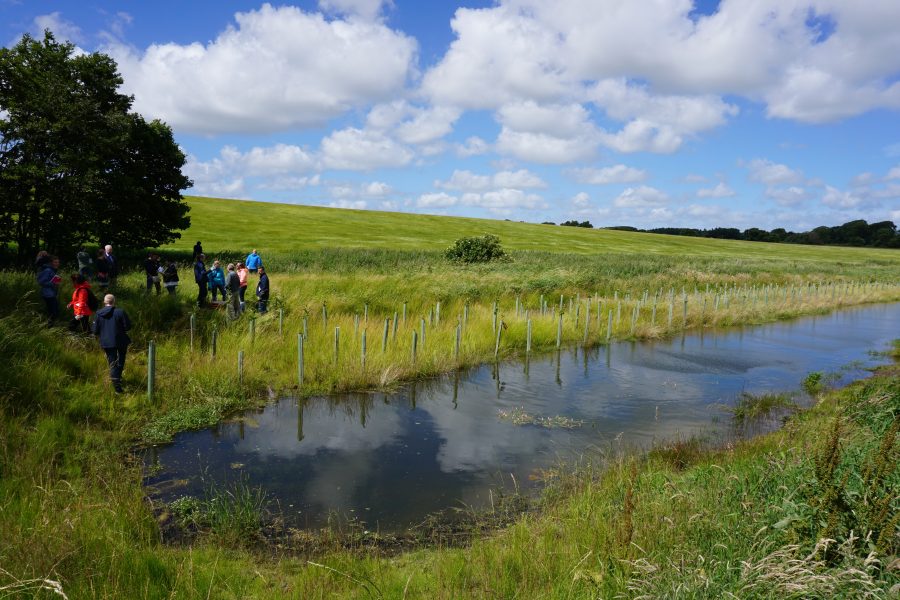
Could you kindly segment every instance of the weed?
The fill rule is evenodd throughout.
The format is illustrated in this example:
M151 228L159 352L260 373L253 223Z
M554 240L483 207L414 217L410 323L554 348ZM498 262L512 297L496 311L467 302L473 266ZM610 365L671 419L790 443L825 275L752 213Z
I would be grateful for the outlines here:
M736 405L732 410L734 421L738 426L761 419L768 416L777 410L789 410L797 408L789 393L755 395L746 392L741 394Z
M823 372L817 371L808 373L801 383L801 387L811 396L816 396L823 390Z

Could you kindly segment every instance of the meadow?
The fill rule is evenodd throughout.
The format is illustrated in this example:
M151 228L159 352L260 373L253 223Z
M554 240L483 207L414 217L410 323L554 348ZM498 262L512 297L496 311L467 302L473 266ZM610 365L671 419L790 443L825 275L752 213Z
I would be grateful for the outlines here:
M682 595L764 597L791 590L791 582L808 575L802 596L824 597L870 590L875 598L896 584L896 497L884 504L884 490L897 489L897 471L873 466L895 456L900 394L895 370L842 392L824 393L819 406L794 418L783 432L724 449L703 449L676 440L643 457L606 457L561 470L534 512L461 548L432 545L398 555L369 550L365 540L341 540L322 532L312 553L267 544L226 506L224 519L186 546L164 544L141 488L141 469L127 452L136 444L164 441L179 430L210 425L237 409L265 402L269 393L317 394L342 390L384 389L406 380L568 345L669 336L686 329L760 323L857 304L900 300L900 258L894 250L774 245L471 219L354 211L193 198L191 230L161 253L185 261L198 238L210 258L235 261L257 247L271 275L273 293L269 313L227 322L221 311L193 311L196 289L187 263L180 270L182 285L176 298L145 296L143 272L129 272L119 281L119 301L136 323L125 381L128 393L115 397L105 379L105 363L93 340L40 326L32 274L6 271L0 277L6 293L0 300L0 407L0 595L21 591L51 598L45 579L60 583L67 597L586 597ZM460 236L498 234L511 260L475 266L448 263L440 252ZM869 555L844 510L812 499L824 489L855 499L887 539ZM146 398L147 345L156 344L155 396ZM835 522L833 550L817 548L820 521ZM830 471L818 466L829 442L841 448ZM303 370L298 372L298 335L303 335ZM875 504L891 518L876 517Z

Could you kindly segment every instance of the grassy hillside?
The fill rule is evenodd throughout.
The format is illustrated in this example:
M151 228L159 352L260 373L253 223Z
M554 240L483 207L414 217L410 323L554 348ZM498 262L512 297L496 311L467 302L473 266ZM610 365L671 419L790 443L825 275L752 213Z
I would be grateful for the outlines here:
M706 256L801 260L838 263L865 260L887 260L900 262L900 253L896 250L808 246L694 238L608 230L595 230L494 220L355 210L194 197L188 197L192 226L172 248L189 251L198 238L209 252L244 251L256 247L264 254L333 247L422 251L446 249L457 238L488 233L499 236L505 249L583 254L612 253L636 253L667 256Z

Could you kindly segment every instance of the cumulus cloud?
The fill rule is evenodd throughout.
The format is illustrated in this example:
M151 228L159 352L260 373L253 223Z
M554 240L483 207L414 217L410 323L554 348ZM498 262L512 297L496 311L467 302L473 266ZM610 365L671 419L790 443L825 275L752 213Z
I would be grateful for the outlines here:
M687 137L723 125L729 116L734 116L739 112L737 107L711 95L699 96L667 95L651 94L646 87L631 84L620 78L600 81L589 92L589 97L611 117L627 123L620 132L613 134L605 132L601 139L605 145L623 152L632 152L642 150L666 153L676 151Z
M224 146L218 156L208 161L199 161L195 156L188 156L184 171L195 183L195 190L203 184L211 184L227 180L234 181L235 177L261 177L304 173L314 170L317 166L315 157L306 150L297 146L281 144L266 148L255 147L246 152L240 152L235 146Z
M380 23L354 19L326 19L320 14L307 13L295 7L263 4L261 9L235 14L235 23L208 44L154 44L141 53L118 43L106 49L117 61L124 76L124 91L135 95L135 109L149 117L160 118L179 130L207 134L239 132L257 133L319 125L353 108L389 98L403 90L416 53L416 41Z
M458 203L459 199L455 196L450 195L443 192L437 193L428 193L420 195L415 203L418 208L445 208L454 206Z
M456 144L456 152L459 157L469 157L484 154L489 151L490 147L486 141L477 136L472 136L467 138L464 144Z
M341 199L329 203L328 206L334 208L364 210L367 208L368 204L365 200L355 200Z
M822 203L829 207L842 209L858 207L863 201L863 197L853 193L839 190L830 186L826 186L825 192L822 198Z
M697 198L703 198L718 199L732 197L736 195L736 192L723 182L719 182L714 188L703 188L697 191Z
M894 28L900 17L900 4L887 0L850 4L825 0L760 0L749 5L741 0L721 0L713 14L695 15L693 2L655 2L651 11L644 4L589 0L502 0L488 9L458 9L451 23L456 39L440 62L425 73L421 90L434 101L464 108L493 110L514 102L552 103L594 101L612 117L626 124L624 131L607 131L603 143L616 150L629 151L639 147L656 152L672 152L689 136L718 126L737 112L737 107L722 100L725 95L765 102L768 116L823 123L875 109L900 107L900 82L895 81L900 65L900 39Z
M497 151L526 161L553 164L561 164L589 158L594 154L598 142L596 129L590 121L588 111L579 104L561 104L543 105L530 101L503 105L496 114L502 128L495 145Z
M618 208L649 208L660 207L668 202L668 197L665 192L649 186L641 186L637 188L627 188L613 201L613 205Z
M811 195L805 188L798 186L788 186L790 187L772 188L766 189L766 196L782 206L795 206L803 203L810 199Z
M646 171L621 164L610 167L606 167L598 169L592 168L573 169L569 173L580 183L600 185L608 184L629 183L635 183L645 181L648 175Z
M590 196L585 192L579 192L571 199L571 203L576 207L587 207L590 203Z
M367 127L371 129L390 133L402 142L409 144L426 144L439 139L452 131L453 123L459 118L461 111L455 108L438 106L434 107L421 107L413 105L404 100L398 100L393 102L374 106L367 118Z
M461 201L464 205L485 208L497 214L509 214L515 209L533 210L545 207L542 197L536 194L530 194L518 189L505 188L483 193L469 193L463 194Z
M451 190L472 191L482 191L490 189L507 188L546 188L546 183L537 176L524 169L514 171L501 171L491 175L479 175L466 170L455 170L448 181L434 181L435 187Z
M804 179L802 172L792 169L785 165L772 162L766 159L754 159L747 164L750 182L751 181L768 185L786 185L803 183Z
M33 21L32 32L39 39L43 39L43 32L48 29L53 33L57 40L64 41L69 41L75 44L81 43L85 40L81 29L74 23L62 17L62 13L57 10L51 13L35 17Z
M414 156L413 152L379 131L364 130L351 127L333 132L322 140L321 145L322 164L325 168L351 170L371 170L379 168L404 166L410 163Z

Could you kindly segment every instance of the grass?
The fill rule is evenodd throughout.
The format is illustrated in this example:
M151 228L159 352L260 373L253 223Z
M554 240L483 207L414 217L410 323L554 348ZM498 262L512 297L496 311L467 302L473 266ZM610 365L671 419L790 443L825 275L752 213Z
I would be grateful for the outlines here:
M70 598L542 597L847 595L870 588L882 596L899 581L889 566L897 548L885 545L870 555L860 523L889 541L897 500L887 492L899 487L891 425L900 411L896 371L836 393L816 386L823 398L815 408L793 415L784 431L715 451L692 439L667 442L639 460L606 457L556 474L538 510L502 520L513 523L495 535L473 535L463 548L439 539L431 547L383 557L363 538L351 545L321 544L314 559L295 555L288 547L242 548L260 513L252 490L218 490L201 499L203 527L221 534L200 537L189 548L161 545L159 524L143 497L140 465L126 458L136 441L161 441L182 429L205 426L238 408L265 401L269 387L308 395L335 390L386 388L400 381L494 360L493 303L503 324L499 358L524 354L529 310L536 353L555 348L562 299L562 344L604 344L609 339L657 338L693 328L768 322L857 304L900 300L900 265L896 251L771 245L487 221L192 199L193 229L165 252L182 258L199 237L211 256L234 260L255 245L272 273L271 313L257 319L251 336L248 315L230 325L218 311L199 312L193 345L190 340L191 278L185 265L178 298L144 297L142 273L125 273L116 294L135 322L123 397L113 396L95 341L41 326L31 273L0 271L0 415L0 596L26 588L36 597L54 597L41 581L59 582ZM510 262L469 267L447 263L439 254L457 237L495 233L511 254ZM144 397L148 340L157 342L157 394L150 403ZM297 375L296 336L307 329L303 388L294 391ZM828 557L818 550L820 522L831 523L836 540ZM410 338L425 320L426 335L413 362ZM467 312L459 356L455 354L456 326ZM237 352L246 354L243 386L237 381ZM833 448L829 470L815 467L827 447ZM217 357L212 358L208 342L218 331ZM381 350L385 318L389 320L388 348ZM360 357L364 330L368 346L365 367ZM337 361L334 355L334 328L341 331ZM540 313L542 295L550 310Z

